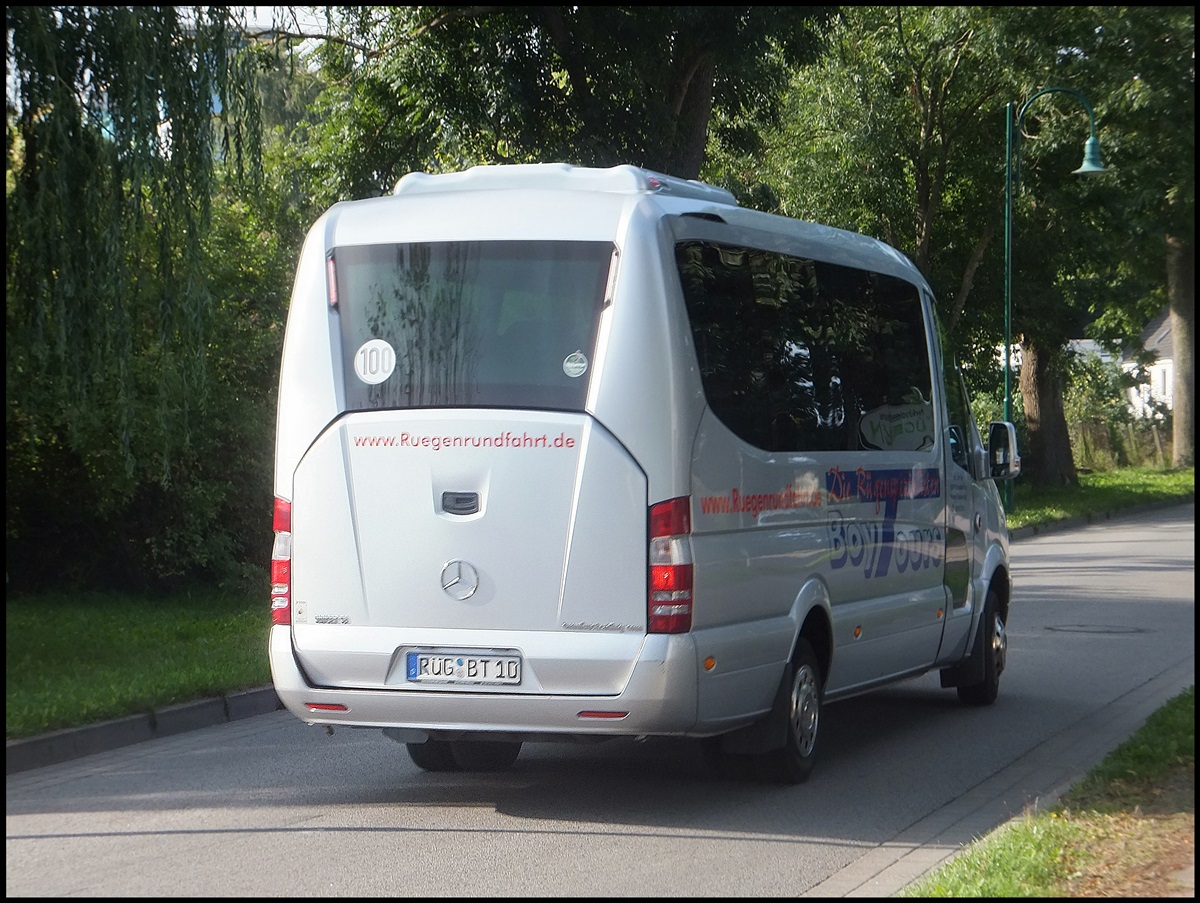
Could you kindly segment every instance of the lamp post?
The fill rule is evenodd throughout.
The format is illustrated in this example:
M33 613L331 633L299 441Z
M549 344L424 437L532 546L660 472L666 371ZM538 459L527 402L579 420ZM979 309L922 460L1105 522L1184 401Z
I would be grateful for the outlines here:
M1090 124L1090 133L1085 145L1083 164L1072 173L1078 175L1095 175L1108 171L1102 162L1100 144L1096 136L1095 117L1091 104L1080 91L1064 87L1047 87L1035 93L1021 105L1014 119L1014 104L1010 102L1006 107L1006 164L1005 187L1004 280L1004 351L1005 363L1004 386L1004 420L1013 421L1011 380L1012 376L1011 350L1012 346L1011 325L1012 303L1012 242L1013 199L1019 182L1019 143L1021 126L1026 112L1035 100L1044 95L1057 92L1070 94L1079 100L1087 110ZM1005 507L1010 513L1013 509L1013 480L1005 481Z

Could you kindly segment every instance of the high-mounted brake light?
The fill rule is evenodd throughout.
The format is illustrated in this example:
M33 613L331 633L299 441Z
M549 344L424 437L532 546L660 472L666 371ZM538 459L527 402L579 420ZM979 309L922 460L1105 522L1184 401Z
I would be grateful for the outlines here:
M328 302L331 310L338 311L338 300L336 274L336 269L333 255L332 254L326 258L327 292Z
M291 502L277 497L274 503L273 525L274 537L270 572L271 586L271 616L273 625L290 625L290 608L291 518Z
M649 515L649 546L648 633L686 633L691 629L693 605L693 563L690 536L690 498L681 496L652 506Z

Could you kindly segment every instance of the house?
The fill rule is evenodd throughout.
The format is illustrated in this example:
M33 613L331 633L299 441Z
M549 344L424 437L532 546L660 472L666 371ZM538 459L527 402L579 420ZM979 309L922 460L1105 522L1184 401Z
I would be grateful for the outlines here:
M1116 357L1096 341L1089 339L1073 339L1068 342L1069 350L1080 356L1096 355L1104 364L1117 362L1124 371L1129 372L1136 369L1143 350L1151 354L1154 362L1142 369L1149 379L1128 390L1128 403L1135 417L1152 418L1164 405L1169 411L1172 407L1173 381L1173 341L1168 308L1165 308L1149 323L1138 338L1136 346ZM1013 366L1016 371L1019 361L1019 345L1014 349Z
M1148 325L1139 337L1140 348L1151 353L1154 362L1147 368L1150 378L1148 383L1143 383L1129 390L1130 405L1137 417L1154 417L1155 405L1164 405L1168 409L1172 409L1173 381L1173 340L1169 312L1165 307ZM1121 365L1128 370L1134 369L1135 361L1132 354L1126 354Z

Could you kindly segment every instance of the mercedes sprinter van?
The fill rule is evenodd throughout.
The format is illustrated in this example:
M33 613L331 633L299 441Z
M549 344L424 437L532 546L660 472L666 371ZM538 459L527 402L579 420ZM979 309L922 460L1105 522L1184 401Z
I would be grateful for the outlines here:
M383 729L425 770L494 770L512 766L524 741L658 736L701 738L719 763L744 762L781 783L804 781L814 765L823 704L936 669L966 704L991 704L1005 663L1010 581L1007 527L995 481L1014 478L1021 468L1012 424L991 423L986 444L975 426L962 379L940 336L932 289L907 257L871 237L742 208L726 190L625 165L606 169L541 164L475 167L459 173L406 175L389 196L335 204L312 226L300 255L284 340L278 401L270 658L274 685L285 708L311 724Z

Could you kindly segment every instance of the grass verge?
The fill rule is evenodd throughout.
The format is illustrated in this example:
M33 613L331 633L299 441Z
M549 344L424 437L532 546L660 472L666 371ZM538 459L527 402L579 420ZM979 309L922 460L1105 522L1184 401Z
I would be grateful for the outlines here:
M229 597L214 590L156 599L117 594L44 594L6 598L6 739L26 737L57 729L84 725L235 690L270 684L267 656L268 614L265 589L262 598Z
M1101 517L1107 513L1147 504L1194 498L1194 468L1163 470L1148 468L1129 468L1115 471L1081 474L1079 487L1033 487L1019 479L1014 484L1014 509L1008 516L1009 529L1050 524L1057 521L1080 517L1090 518Z
M1051 809L1027 814L972 845L943 868L905 889L899 897L1155 897L1182 895L1171 879L1172 872L1194 862L1194 685L1151 715L1141 729L1059 799Z

